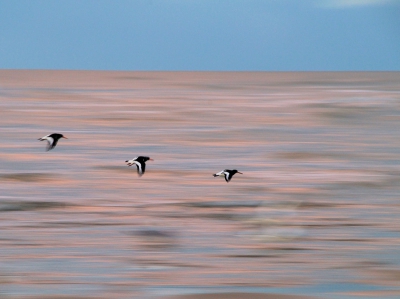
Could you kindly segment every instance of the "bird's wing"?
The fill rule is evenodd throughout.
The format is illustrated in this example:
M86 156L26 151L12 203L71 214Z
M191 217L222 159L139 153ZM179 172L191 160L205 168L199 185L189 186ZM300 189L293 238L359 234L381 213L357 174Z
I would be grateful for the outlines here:
M46 151L48 151L52 149L56 146L57 142L57 140L55 140L51 137L47 136L43 138L46 140L47 140L48 144L47 143Z
M232 178L231 173L230 173L226 171L223 172L225 177L226 182L229 182L231 179Z
M138 175L141 176L144 174L145 170L145 163L142 163L135 161L134 162L137 166Z

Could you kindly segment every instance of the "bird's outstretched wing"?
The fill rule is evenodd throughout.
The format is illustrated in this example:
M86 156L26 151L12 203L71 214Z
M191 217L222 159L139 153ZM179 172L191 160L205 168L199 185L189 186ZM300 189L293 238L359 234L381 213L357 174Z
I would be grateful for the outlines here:
M54 139L48 135L43 137L38 139L38 140L42 141L46 140L48 142L46 147L46 151L48 151L55 147L56 142L54 142Z
M52 149L57 145L58 139L55 139L51 137L47 137L48 144L47 145L46 151L48 151Z
M134 162L137 166L137 171L139 176L142 176L144 174L146 165L145 164L144 162L142 163L135 161Z
M232 176L230 172L224 171L224 173L223 171L226 182L229 182L231 180Z

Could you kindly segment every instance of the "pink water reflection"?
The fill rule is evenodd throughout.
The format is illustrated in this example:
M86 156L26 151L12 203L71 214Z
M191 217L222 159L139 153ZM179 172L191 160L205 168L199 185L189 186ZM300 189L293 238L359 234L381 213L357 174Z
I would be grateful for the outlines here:
M224 73L13 71L4 71L0 72L1 145L0 204L2 231L0 237L0 293L9 298L67 295L102 298L129 298L214 291L295 294L327 298L342 295L348 298L379 294L380 298L394 298L400 294L398 275L400 270L399 169L400 73ZM148 155L156 160L148 163L145 175L139 179L134 168L126 167L124 161L139 155ZM54 150L47 152L38 138L52 132L59 132L70 138L60 142ZM225 168L235 168L244 173L228 183L211 175Z

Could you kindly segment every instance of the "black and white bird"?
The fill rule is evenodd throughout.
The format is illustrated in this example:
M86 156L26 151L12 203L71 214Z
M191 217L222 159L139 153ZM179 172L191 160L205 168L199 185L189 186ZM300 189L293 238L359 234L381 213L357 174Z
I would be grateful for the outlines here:
M61 134L57 133L53 133L48 135L38 139L38 140L42 141L46 140L48 141L48 145L47 146L46 151L48 151L52 149L56 146L59 139L63 138L67 139L69 139Z
M131 165L136 164L137 168L138 175L141 176L144 174L146 166L145 162L149 160L151 161L155 161L149 157L143 156L139 156L129 160L124 161L126 162L128 166L133 166Z
M224 170L219 172L215 174L212 175L215 177L220 176L224 176L226 181L227 182L228 182L232 179L233 175L237 173L242 174L243 174L235 169L231 170L227 169Z

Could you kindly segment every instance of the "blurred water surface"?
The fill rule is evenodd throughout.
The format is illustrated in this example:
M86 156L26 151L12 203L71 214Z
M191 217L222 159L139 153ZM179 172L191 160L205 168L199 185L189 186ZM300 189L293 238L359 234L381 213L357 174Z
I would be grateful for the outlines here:
M197 293L240 292L294 294L324 298L400 298L400 73L261 73L21 71L1 70L0 75L0 224L0 297L5 298L40 298L67 295L78 298L142 298ZM138 178L135 167L127 167L123 161L139 155L150 156L145 175ZM45 143L36 139L54 132L62 133L70 139L62 139L54 150L45 152ZM211 175L225 168L235 168L244 173L235 175L230 184Z

